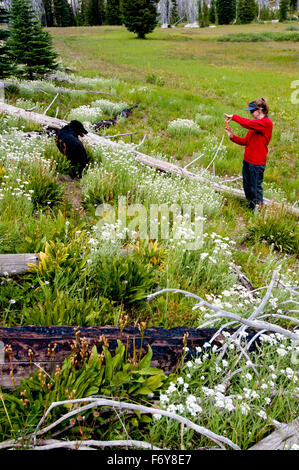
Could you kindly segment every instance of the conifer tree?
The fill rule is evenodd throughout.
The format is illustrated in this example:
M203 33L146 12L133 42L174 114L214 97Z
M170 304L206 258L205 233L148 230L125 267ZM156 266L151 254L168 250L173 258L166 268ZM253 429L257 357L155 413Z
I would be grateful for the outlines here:
M81 0L80 9L75 18L76 25L101 25L104 23L105 15L105 0Z
M290 9L291 13L293 13L297 10L298 0L290 0Z
M52 50L52 46L49 34L41 28L40 24L36 20L32 26L32 32L31 36L28 41L28 49L26 55L25 73L29 79L33 79L36 76L41 76L50 71L58 67L55 61L57 54Z
M280 0L279 5L279 21L282 22L286 21L288 17L289 8L290 4L290 0Z
M235 19L236 15L236 0L217 0L216 2L216 6L218 21L219 24L230 24Z
M8 29L0 29L0 79L4 78L12 74L14 70L11 61L7 44L7 40L9 36L9 32ZM7 23L8 19L7 12L0 4L0 24Z
M158 23L157 16L157 0L121 0L121 11L124 24L129 31L136 33L138 38L145 39L145 36L150 33L154 30Z
M175 24L176 23L180 20L178 12L178 9L177 0L172 0L172 4L171 19L171 24Z
M72 10L67 0L53 0L54 14L57 26L61 27L74 25L74 18Z
M84 16L85 20L85 24L93 26L102 24L103 20L101 16L100 17L99 4L99 0L88 0L86 3L85 10L85 14Z
M121 25L122 23L122 18L120 6L120 0L107 0L106 5L106 11L105 22L110 25Z
M199 0L198 5L198 22L200 26L202 25L203 15L202 1L200 0Z
M204 27L210 26L209 25L209 9L207 4L204 0L203 4L203 8L202 21L201 25Z
M212 0L210 5L209 16L209 22L213 24L217 23L216 22L216 0Z
M239 23L243 24L247 24L252 22L256 16L256 5L255 0L238 0L237 18Z
M266 21L270 19L270 12L269 8L265 7L263 8L261 8L260 11L259 15L259 19L263 21Z
M31 0L12 0L10 12L10 25L9 23L10 36L8 40L8 47L14 63L18 66L18 73L23 74L30 79L36 76L40 76L48 72L57 68L57 63L55 62L57 55L53 49L51 38L48 32L44 31L36 17L31 4Z
M99 23L97 24L101 25L104 24L105 20L105 4L105 0L98 0L98 9Z
M45 11L45 25L48 27L50 27L54 25L54 17L53 4L53 0L43 0L43 3Z

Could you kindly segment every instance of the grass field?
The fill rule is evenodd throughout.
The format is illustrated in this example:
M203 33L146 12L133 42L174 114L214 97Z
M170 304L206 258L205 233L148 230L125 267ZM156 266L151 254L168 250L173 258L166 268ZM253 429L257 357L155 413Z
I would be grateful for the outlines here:
M221 26L216 28L192 29L179 28L167 29L158 29L145 40L138 40L123 28L113 26L52 29L56 49L61 54L64 63L84 76L93 77L97 76L116 77L127 83L117 91L117 98L133 102L132 87L147 86L150 91L144 96L138 96L141 100L140 110L130 122L126 122L121 131L136 129L139 135L149 135L142 151L154 151L186 160L200 150L208 133L220 139L223 133L223 112L234 113L246 116L245 108L248 102L258 97L266 97L270 105L270 115L274 122L274 132L270 148L265 181L275 183L285 190L288 198L294 201L298 199L298 182L295 177L298 170L298 104L290 102L293 90L290 85L298 78L298 42L217 42L217 38L227 34L272 32L288 34L286 24L257 24L240 26ZM199 121L204 132L195 138L171 139L166 131L168 122L176 118L195 119L197 113L207 117ZM229 155L226 161L216 162L216 174L239 174L241 169L242 149L226 140ZM242 134L242 130L234 124L234 132Z

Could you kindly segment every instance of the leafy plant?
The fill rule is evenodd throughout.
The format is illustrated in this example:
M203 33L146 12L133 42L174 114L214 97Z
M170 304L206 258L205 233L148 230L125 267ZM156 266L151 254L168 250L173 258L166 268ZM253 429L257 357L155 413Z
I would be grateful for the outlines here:
M53 155L53 158L56 163L56 171L60 174L65 174L70 175L72 171L72 167L71 163L64 154L63 154L59 152L55 152L55 155Z
M105 169L98 167L88 173L83 179L82 185L83 187L85 201L84 201L86 205L91 204L95 206L104 203L108 203L116 201L120 192L120 183L118 178L114 173L105 171Z
M94 292L98 292L102 295L115 301L129 304L140 301L146 297L155 284L155 280L154 269L149 266L144 266L137 256L115 256L112 260L110 257L98 255L94 257L89 271L90 289Z
M165 83L164 79L163 79L159 77L154 73L149 73L146 78L146 82L151 84L155 84L162 87Z
M65 277L66 276L73 274L76 269L80 271L83 270L86 264L86 260L79 258L77 251L80 245L80 239L72 240L67 245L59 241L55 242L51 241L46 243L45 252L39 252L39 261L38 265L30 264L29 265L31 272L38 274L44 280L53 279L58 272L63 272Z
M40 172L39 174L35 173L32 174L30 180L28 187L28 191L33 191L31 198L33 204L35 208L46 206L52 207L58 204L62 201L62 188L59 184L56 178L50 174L46 172Z
M0 408L0 425L2 429L2 439L16 437L20 434L24 437L34 429L41 418L44 411L52 402L87 397L93 395L100 394L112 397L126 397L126 399L144 399L150 394L155 394L166 383L166 378L162 370L150 367L152 355L151 347L142 358L128 359L128 353L124 345L119 340L113 356L110 351L104 337L103 353L99 354L95 345L89 354L86 341L80 338L80 332L77 328L71 355L64 360L62 367L57 366L55 372L47 372L40 368L34 372L10 393L1 393ZM98 425L94 431L103 436L110 426L110 432L115 432L115 424L114 419L109 419L103 426L103 420L97 413ZM95 426L93 410L85 413L86 426L90 434L92 430L91 423ZM59 413L63 413L60 407L54 409L46 420L45 425L59 417ZM49 348L49 359L54 362L55 358L55 345ZM80 438L80 429L74 427L72 432ZM66 404L63 408L68 410L74 406ZM112 413L108 409L104 413L110 417ZM67 423L62 424L62 432Z
M153 267L158 267L159 270L163 270L165 266L166 258L166 249L156 240L145 239L145 240L138 239L138 240L134 246L134 250L137 252L140 259L145 265L149 265Z
M0 163L0 185L3 181L4 183L5 178L3 178L7 176L7 172L4 166L3 168Z
M22 324L31 324L45 326L81 325L82 326L99 326L115 324L120 312L108 299L100 296L91 298L87 298L86 291L80 292L79 283L76 283L72 292L61 290L48 285L43 286L38 289L35 296L32 300L30 306L23 308L20 314L22 318Z
M273 206L269 208L264 208L250 220L247 229L247 233L244 239L249 242L265 242L269 245L273 245L275 249L281 252L294 253L298 253L299 245L299 234L298 227L296 224L295 216L292 217L283 206L280 208Z

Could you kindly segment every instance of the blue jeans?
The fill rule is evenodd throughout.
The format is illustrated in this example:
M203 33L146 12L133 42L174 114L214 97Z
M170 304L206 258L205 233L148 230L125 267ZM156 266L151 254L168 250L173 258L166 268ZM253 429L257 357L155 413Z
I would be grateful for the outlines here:
M245 194L247 201L247 205L250 209L254 210L257 204L263 204L263 191L262 187L265 165L256 165L243 161L243 169L242 173L243 177L243 186Z

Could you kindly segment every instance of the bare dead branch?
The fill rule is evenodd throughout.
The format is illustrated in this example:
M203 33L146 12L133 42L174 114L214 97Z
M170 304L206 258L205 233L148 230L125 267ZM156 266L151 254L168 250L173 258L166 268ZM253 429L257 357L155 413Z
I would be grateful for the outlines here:
M236 450L240 450L239 446L238 446L226 437L220 436L205 428L194 423L188 419L181 416L175 413L171 413L167 411L135 404L106 399L101 399L93 397L87 397L89 398L61 401L52 403L38 424L32 436L34 446L36 443L36 437L46 433L64 421L79 413L81 413L95 407L104 406L111 408L134 410L144 413L156 414L170 418L182 423L220 445L220 443L226 444ZM89 402L88 404L75 409L64 415L53 423L42 429L39 429L42 424L53 408L64 404L81 403L85 402Z

